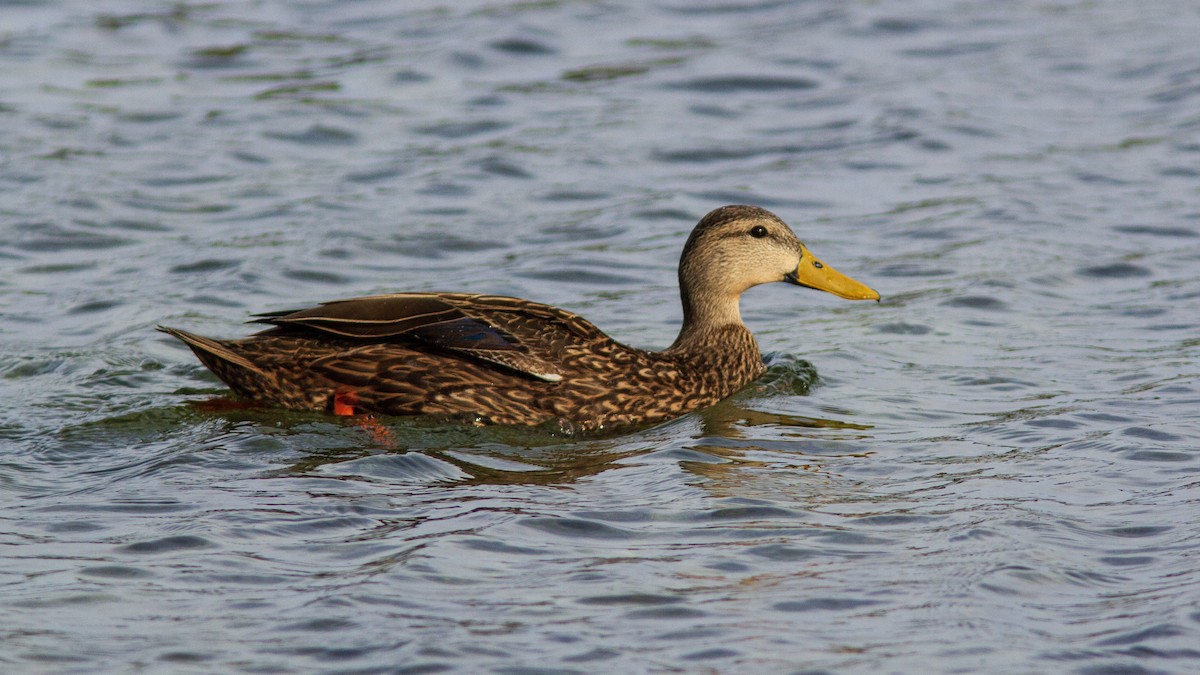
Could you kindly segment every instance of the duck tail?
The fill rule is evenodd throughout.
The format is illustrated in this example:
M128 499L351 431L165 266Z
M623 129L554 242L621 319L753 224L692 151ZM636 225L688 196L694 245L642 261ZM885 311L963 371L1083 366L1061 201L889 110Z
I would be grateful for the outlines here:
M253 372L266 378L266 373L257 365L225 344L217 340L172 327L157 325L156 329L172 336L185 343L196 355L203 364L211 370L220 375L228 369L224 367L230 365Z

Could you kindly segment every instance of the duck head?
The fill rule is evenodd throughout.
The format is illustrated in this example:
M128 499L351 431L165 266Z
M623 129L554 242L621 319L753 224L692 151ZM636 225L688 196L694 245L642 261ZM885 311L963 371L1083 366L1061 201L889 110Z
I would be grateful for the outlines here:
M828 292L849 300L879 300L879 294L867 286L837 271L816 258L785 223L771 212L755 206L731 205L712 210L698 223L684 247L679 266L680 284L686 322L708 324L741 323L738 301L743 292L756 285L780 281Z

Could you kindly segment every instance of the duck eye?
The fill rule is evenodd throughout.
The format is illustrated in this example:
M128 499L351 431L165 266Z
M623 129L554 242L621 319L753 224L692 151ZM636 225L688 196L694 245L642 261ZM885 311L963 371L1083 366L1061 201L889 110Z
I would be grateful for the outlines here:
M762 238L767 236L768 232L764 226L760 225L756 225L750 230L749 234L753 237L758 238Z

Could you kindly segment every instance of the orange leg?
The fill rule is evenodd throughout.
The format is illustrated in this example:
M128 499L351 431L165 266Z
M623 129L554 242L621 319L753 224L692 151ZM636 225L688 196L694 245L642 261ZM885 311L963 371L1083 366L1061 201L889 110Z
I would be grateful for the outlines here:
M374 416L366 414L359 414L356 409L360 399L354 390L340 390L334 393L332 410L335 415L356 417L355 423L368 432L374 442L384 445L395 446L395 440L390 430L387 426L379 422Z
M333 414L340 416L352 416L356 414L355 407L360 402L356 391L352 390L340 390L334 393L332 408Z

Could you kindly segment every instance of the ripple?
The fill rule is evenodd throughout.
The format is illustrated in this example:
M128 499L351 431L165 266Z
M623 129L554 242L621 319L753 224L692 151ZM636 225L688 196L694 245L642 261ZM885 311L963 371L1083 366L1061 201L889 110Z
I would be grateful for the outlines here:
M411 258L441 260L465 253L475 253L506 248L510 243L481 237L472 238L449 233L429 234L399 237L393 242L382 243L376 242L371 245L377 249Z
M88 521L64 521L47 524L45 528L47 532L58 533L82 533L100 531L107 528L103 525Z
M141 210L167 214L211 214L227 212L235 209L234 204L205 201L191 195L186 195L144 194L136 193L119 199L123 205Z
M598 522L566 517L534 517L521 520L520 525L553 535L570 538L599 539L610 539L615 540L632 539L638 536L633 531Z
M988 42L954 42L935 47L906 49L899 52L903 55L922 58L947 58L984 53L993 51L999 47L998 43Z
M343 275L327 271L315 269L294 269L290 268L282 271L282 276L286 278L301 282L322 284L340 286L349 286L353 278Z
M848 598L811 598L806 600L796 601L787 601L776 603L771 607L779 611L790 612L837 611L845 611L882 604L880 601Z
M315 124L302 131L296 132L269 131L262 134L268 138L306 146L348 146L357 144L359 140L358 134L342 128L319 124Z
M1019 388L1036 387L1037 383L1018 380L1005 376L992 375L983 377L956 374L947 378L964 386L979 387L992 387L999 391L1008 391ZM1042 424L1034 426L1057 426L1057 422L1052 421L1048 423L1038 421Z
M780 544L772 544L749 548L745 550L748 554L774 561L788 562L806 560L816 557L829 555L823 551Z
M743 204L753 204L768 208L784 208L807 209L825 208L830 207L829 203L820 201L767 196L747 191L706 191L696 195L710 203Z
M1133 538L1152 537L1167 533L1175 529L1171 526L1130 526L1124 527L1109 528L1103 531L1107 535L1125 538Z
M1084 425L1071 420L1061 419L1046 419L1044 420L1030 420L1024 423L1028 426L1067 430L1080 428ZM1028 383L1022 383L1026 386L1033 386Z
M321 617L280 625L277 630L292 632L296 631L303 632L317 632L321 633L361 629L360 623L347 619L336 617Z
M1124 429L1121 433L1126 436L1151 440L1169 442L1183 440L1180 436L1171 433L1145 427L1135 426Z
M39 375L49 375L67 364L67 359L58 358L12 357L5 353L5 359L0 362L0 376L10 380L23 380L27 377L35 377Z
M669 88L708 93L741 93L756 92L765 93L783 91L810 90L819 86L819 82L814 79L801 77L744 75L730 75L726 76L702 77L690 79L665 85Z
M54 598L44 599L40 598L10 602L13 606L31 609L51 609L60 608L71 609L75 611L88 611L88 607L120 601L118 597L105 593L75 593L60 595ZM55 654L53 658L45 659L49 661L61 660L66 661L78 660L70 655Z
M541 195L540 199L549 202L562 202L593 201L605 199L610 196L610 193L584 190L552 190Z
M614 649L597 647L581 653L567 656L562 659L565 663L584 663L609 660L621 656L621 652Z
M524 56L531 55L535 56L556 54L557 50L542 42L537 40L526 38L507 38L494 41L488 44L492 48L506 53Z
M475 550L492 553L527 555L543 555L549 552L547 549L515 545L500 541L485 539L472 538L460 542L462 546Z
M246 586L273 587L286 583L288 576L276 574L233 573L231 574L208 574L202 575L195 580L199 582L223 585Z
M561 75L561 79L568 82L584 83L595 82L604 82L642 75L662 66L678 63L680 59L676 58L656 59L615 64L598 64L566 71Z
M818 532L813 534L814 538L820 539L830 543L853 546L882 546L892 543L892 539L868 535L854 532L837 530L828 530Z
M768 143L746 142L736 145L712 145L671 150L658 149L651 152L651 156L656 162L671 163L702 164L742 160L781 155L785 156L832 152L849 147L858 143L849 139L834 138L803 143ZM827 203L814 200L784 200L780 203L768 204L763 201L746 201L745 195L738 199L720 199L719 195L733 193L712 192L705 195L711 196L710 203L750 203L769 206L798 205L828 206Z
M950 299L941 303L944 306L983 310L990 311L1002 311L1007 310L1007 304L1001 300L991 296L974 295L970 296L963 296Z
M1079 268L1076 273L1086 277L1104 279L1119 279L1136 278L1149 276L1153 273L1147 268L1129 263L1116 263Z
M168 651L158 656L157 660L162 662L174 664L196 664L211 661L214 657L210 655L191 651Z
M427 82L433 79L429 74L415 70L407 69L403 69L395 72L392 76L391 81L396 84L410 84Z
M403 454L375 455L327 465L321 468L322 473L344 477L354 477L369 480L428 482L441 482L458 481L470 478L469 474L453 464L419 452L409 452Z
M679 658L689 661L704 661L737 657L741 655L741 652L735 650L724 648L713 648L685 654Z
M23 274L40 274L61 275L88 271L96 268L96 262L85 262L83 263L68 263L37 265L22 268L18 271Z
M638 285L642 280L631 276L591 271L575 267L558 269L543 269L517 272L514 276L522 278L572 283L594 286L612 286L626 288Z
M1145 462L1152 462L1156 463L1163 462L1177 463L1194 461L1197 458L1192 454L1181 452L1146 450L1137 450L1124 453L1124 458L1132 461Z
M625 618L637 620L670 620L693 619L707 616L706 612L693 608L674 606L669 606L629 611L625 614Z
M389 164L382 166L365 170L353 171L346 174L346 180L354 183L367 184L378 182L384 182L392 180L409 173L410 167L399 164Z
M114 248L129 245L133 241L126 238L69 228L51 223L22 223L10 227L16 233L26 232L30 234L24 238L17 234L17 241L10 244L18 249L33 252L56 252L66 250L90 250Z
M1182 227L1143 225L1128 225L1124 226L1115 226L1111 229L1115 231L1127 234L1144 235L1173 238L1192 238L1200 236L1194 229Z
M175 274L189 274L214 272L229 269L235 269L241 265L242 261L235 259L205 259L191 263L176 265L169 268L169 272Z
M535 176L512 160L496 157L492 157L487 159L480 163L480 169L489 174L508 178L529 179Z
M181 551L210 548L214 546L212 542L202 537L191 535L177 535L162 538L131 543L117 548L118 552L141 555L169 553Z
M856 523L860 525L867 525L891 527L895 527L920 523L934 522L941 519L935 517L922 515L908 514L880 514L876 515L863 516L856 519Z
M647 454L646 457L663 458L679 462L690 462L716 464L725 464L731 460L711 454L692 449L682 448L671 448L664 450L657 450Z
M95 313L109 310L118 307L122 306L126 303L114 300L107 300L103 301L91 301L75 305L68 309L68 314L74 315Z
M949 276L953 274L953 270L935 267L931 268L926 263L912 263L906 262L886 265L874 271L872 275L890 277L934 277Z
M145 187L163 187L196 186L229 181L232 177L228 175L197 174L188 176L157 176L149 178L144 178L138 182Z
M1125 567L1150 565L1155 563L1156 558L1152 556L1104 556L1097 558L1100 563L1114 567Z
M452 198L467 197L471 195L473 191L471 187L466 184L443 181L434 181L423 186L418 192L424 195Z
M1128 632L1100 640L1096 644L1101 646L1137 644L1156 639L1174 637L1187 634L1181 627L1173 624L1159 624L1148 628Z
M101 565L82 568L79 573L86 576L114 579L141 579L155 576L153 572L136 567L121 565Z
M509 128L510 124L495 120L476 120L467 122L453 122L449 121L417 128L417 133L439 137L445 139L462 139L503 130Z
M911 34L936 27L938 23L932 20L907 17L882 17L871 22L870 27L873 32L884 34Z
M180 67L205 70L210 69L228 69L248 64L246 57L251 47L249 44L234 44L206 47L193 50L189 58L179 62Z
M730 520L756 520L778 518L796 518L800 515L793 511L776 507L762 506L747 506L743 507L731 507L716 509L705 514L705 520L719 521Z
M74 512L93 513L114 513L159 515L174 514L192 511L196 508L194 505L163 498L129 498L125 499L116 499L106 502L75 502L43 507L42 511L50 513Z
M934 328L924 325L901 322L880 324L874 327L874 331L879 333L905 335L924 335L932 332Z
M683 602L683 597L641 593L592 596L581 597L577 600L580 604L614 606L655 606L673 604Z

